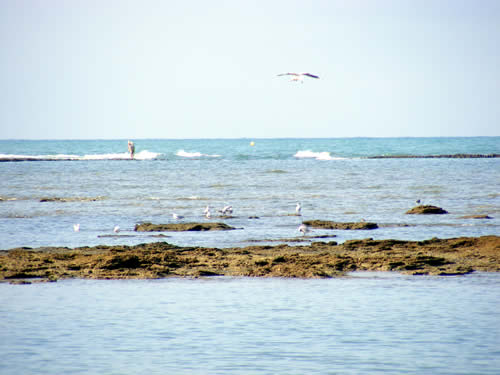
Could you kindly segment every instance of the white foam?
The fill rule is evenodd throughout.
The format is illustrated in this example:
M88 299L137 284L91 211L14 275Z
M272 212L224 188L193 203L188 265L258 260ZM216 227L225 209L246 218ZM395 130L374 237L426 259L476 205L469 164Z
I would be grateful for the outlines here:
M221 155L213 154L215 155L203 154L199 152L187 152L181 149L182 150L177 151L176 156L183 157L191 158L210 157L221 157Z
M161 154L162 153L158 153L147 151L148 150L144 150L137 153L134 156L135 159L142 160L152 160L158 158Z
M130 153L123 153L97 154L84 155L83 156L67 154L45 155L28 155L6 154L0 154L0 160L13 161L38 161L79 160L123 160L130 159ZM151 160L155 159L161 154L144 150L135 154L133 159L142 160Z
M84 160L125 160L130 159L130 154L126 152L122 153L102 154L86 155L81 159ZM151 152L144 150L134 155L134 159L139 160L151 160L156 158L161 154L157 153Z
M309 150L305 150L303 151L297 151L297 152L294 156L294 157L299 158L313 158L317 160L341 160L345 158L337 157L332 157L329 152L314 152Z

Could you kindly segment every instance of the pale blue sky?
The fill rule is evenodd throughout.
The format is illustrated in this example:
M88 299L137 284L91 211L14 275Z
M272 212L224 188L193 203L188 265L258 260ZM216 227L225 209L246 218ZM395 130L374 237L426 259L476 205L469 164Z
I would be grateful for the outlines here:
M379 0L278 1L268 0L241 1L201 0L0 0L0 139L214 138L408 136L499 136L500 130L500 1L474 0ZM320 80L309 79L300 85L276 74L289 71L310 72L320 75Z

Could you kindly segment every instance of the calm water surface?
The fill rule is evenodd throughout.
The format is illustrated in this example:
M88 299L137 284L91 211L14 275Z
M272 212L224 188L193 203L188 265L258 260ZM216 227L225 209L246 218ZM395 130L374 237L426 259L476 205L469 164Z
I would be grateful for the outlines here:
M148 281L103 281L73 280L24 286L0 284L0 374L7 374L338 374L498 374L500 360L500 274L477 273L461 277L410 277L386 273L355 273L352 277L326 280L223 278L187 280L175 279Z

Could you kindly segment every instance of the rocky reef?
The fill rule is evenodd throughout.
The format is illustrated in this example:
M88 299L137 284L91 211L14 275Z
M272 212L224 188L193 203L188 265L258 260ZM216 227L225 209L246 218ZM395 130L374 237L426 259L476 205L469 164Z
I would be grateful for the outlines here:
M411 158L413 159L418 158L433 158L431 159L440 158L466 159L475 158L499 158L500 154L493 153L491 154L470 154L461 153L457 154L449 154L427 155L382 155L366 157L369 159L402 159Z
M222 230L233 230L237 228L235 228L223 223L215 222L210 222L206 223L184 223L162 224L143 223L135 225L134 230L140 232L151 232L174 231L199 231Z
M470 215L462 216L459 218L464 219L491 219L493 218L488 215L484 214L481 214L477 215Z
M151 243L132 246L102 246L74 248L19 248L0 252L0 280L16 283L28 283L40 281L55 281L68 278L117 279L146 279L172 277L232 276L271 277L324 278L342 276L351 271L393 271L415 275L461 275L476 271L500 272L500 236L484 236L476 238L466 237L447 239L435 238L423 241L377 240L369 239L351 240L341 244L334 242L312 242L309 246L267 245L223 249L195 247L180 247L164 242Z
M425 215L432 214L447 214L449 213L445 210L439 207L431 205L419 205L407 211L406 214L421 214Z
M363 222L338 222L322 220L310 220L302 222L305 224L313 228L324 229L349 230L366 230L377 229L378 227L377 223Z

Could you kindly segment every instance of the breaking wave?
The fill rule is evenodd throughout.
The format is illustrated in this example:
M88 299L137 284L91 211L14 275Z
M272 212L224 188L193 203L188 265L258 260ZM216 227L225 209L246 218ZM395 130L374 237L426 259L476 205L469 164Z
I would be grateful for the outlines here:
M93 160L126 160L130 159L130 154L126 153L110 153L108 154L97 154L83 155L85 156L67 154L45 155L27 155L5 154L0 154L0 162L19 161L70 161ZM139 160L155 160L163 154L144 150L134 154L134 159Z
M345 158L337 157L332 157L329 152L314 152L309 150L305 150L303 151L297 151L295 155L293 156L296 158L312 158L318 160L341 160Z
M221 155L214 154L214 155L199 153L201 152L187 152L181 149L182 150L177 151L176 156L190 158L212 157L214 158L219 157L221 157Z

